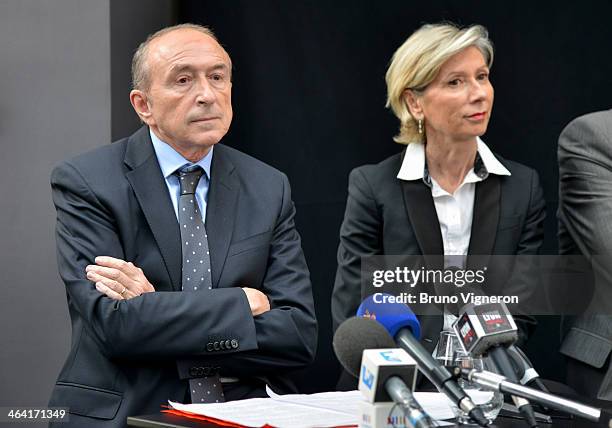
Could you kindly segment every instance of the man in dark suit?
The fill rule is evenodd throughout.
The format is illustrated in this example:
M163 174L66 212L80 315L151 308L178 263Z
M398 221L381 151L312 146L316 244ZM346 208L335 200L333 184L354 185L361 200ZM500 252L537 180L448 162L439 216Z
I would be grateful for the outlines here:
M231 59L206 27L183 25L162 30L146 39L135 54L133 64L134 89L130 94L131 103L145 125L132 136L60 164L52 173L53 198L57 211L58 268L65 284L72 325L72 346L49 403L70 408L70 426L124 427L128 415L158 412L166 400L205 402L265 396L265 383L285 393L296 390L285 373L312 362L316 346L316 322L309 275L294 222L295 211L286 175L219 142L231 126Z
M612 311L610 291L612 287L612 109L582 116L569 123L559 137L558 157L559 165L559 251L561 255L582 254L593 266L594 286L591 302L582 316L565 318L564 323L567 330L560 352L567 357L567 383L580 393L595 398L612 401L612 366L609 361L612 348ZM585 285L580 283L582 295L587 293Z

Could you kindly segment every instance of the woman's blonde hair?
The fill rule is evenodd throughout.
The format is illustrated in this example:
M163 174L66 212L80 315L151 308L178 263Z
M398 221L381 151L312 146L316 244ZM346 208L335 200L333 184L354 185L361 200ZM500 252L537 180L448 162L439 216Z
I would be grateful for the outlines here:
M417 122L410 113L404 97L405 90L410 89L418 95L434 80L443 64L452 56L471 46L477 47L483 55L489 68L493 62L493 46L489 39L487 30L481 25L474 25L463 29L452 23L424 24L408 38L394 53L389 67L386 74L387 94L386 107L390 107L400 121L400 133L393 138L397 143L406 144L414 142L423 141L423 134L419 134Z

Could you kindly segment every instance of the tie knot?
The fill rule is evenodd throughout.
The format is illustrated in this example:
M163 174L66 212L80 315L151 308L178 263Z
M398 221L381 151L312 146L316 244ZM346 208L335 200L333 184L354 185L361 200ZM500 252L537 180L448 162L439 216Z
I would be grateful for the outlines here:
M180 188L180 195L190 194L194 194L200 179L204 172L200 166L196 165L189 166L183 167L176 172L179 178Z

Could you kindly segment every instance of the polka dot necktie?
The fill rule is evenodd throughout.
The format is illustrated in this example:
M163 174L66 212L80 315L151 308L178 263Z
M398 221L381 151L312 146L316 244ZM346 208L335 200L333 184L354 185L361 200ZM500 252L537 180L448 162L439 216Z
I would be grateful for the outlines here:
M211 268L207 234L200 210L195 195L195 190L204 171L200 166L190 166L181 168L178 172L180 187L180 194L178 206L178 215L182 245L182 291L196 291L212 289L212 283ZM222 387L218 373L210 376L189 380L192 403L212 403L225 401Z

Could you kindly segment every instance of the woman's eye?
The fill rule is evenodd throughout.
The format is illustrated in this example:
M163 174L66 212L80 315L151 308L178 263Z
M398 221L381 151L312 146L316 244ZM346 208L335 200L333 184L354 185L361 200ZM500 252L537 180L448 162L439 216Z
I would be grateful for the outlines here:
M449 86L458 86L460 83L461 82L460 79L454 79L448 82Z
M478 74L478 79L484 81L488 80L488 75L487 73L483 73L479 75Z

